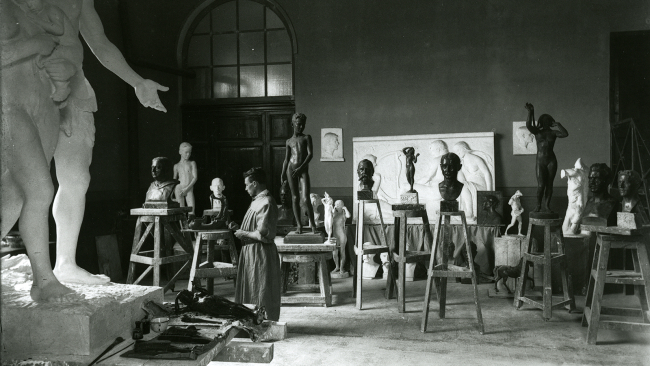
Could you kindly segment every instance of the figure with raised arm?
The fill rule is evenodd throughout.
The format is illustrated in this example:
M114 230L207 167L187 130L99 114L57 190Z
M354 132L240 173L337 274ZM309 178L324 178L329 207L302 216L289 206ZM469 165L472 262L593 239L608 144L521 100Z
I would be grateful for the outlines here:
M198 179L196 162L191 160L190 159L192 151L192 145L186 142L182 142L179 147L180 161L174 165L173 170L174 179L178 179L180 182L175 189L175 194L177 202L178 202L182 208L187 206L192 208L191 214L194 215L195 211L195 199L193 191L194 185Z
M523 195L518 189L510 199L508 203L511 207L511 223L507 226L505 231L505 235L509 235L507 233L510 228L514 226L516 221L518 224L518 235L521 236L522 234L522 218L521 216L524 211L523 207L521 204L520 199Z
M535 136L537 146L536 167L536 173L538 185L537 192L537 205L533 212L537 212L552 213L549 206L553 192L553 183L557 170L557 159L553 150L557 138L564 138L568 136L568 132L560 123L555 121L553 117L547 114L542 114L536 123L534 119L534 107L531 103L526 103L525 107L528 111L526 126L531 133Z
M417 163L417 157L421 154L415 154L415 149L412 147L406 147L402 149L402 151L406 158L406 172L407 180L410 186L409 193L414 193L415 191L413 188L414 183L415 169L415 163Z
M292 117L293 136L286 141L286 154L281 173L281 183L288 182L291 192L293 209L297 225L296 234L302 234L302 224L300 216L300 208L301 204L306 207L309 221L313 233L316 233L316 226L314 220L314 213L310 198L310 179L308 169L308 165L313 156L313 146L311 136L303 133L305 126L307 117L301 113L296 113Z

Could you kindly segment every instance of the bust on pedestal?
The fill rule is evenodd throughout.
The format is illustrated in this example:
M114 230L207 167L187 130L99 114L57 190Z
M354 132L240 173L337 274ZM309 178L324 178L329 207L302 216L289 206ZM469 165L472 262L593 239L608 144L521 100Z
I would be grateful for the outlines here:
M179 181L172 178L173 176L172 163L167 157L157 157L152 160L151 172L154 180L150 185L146 193L145 200L142 208L173 208L180 207L180 204L172 199L172 194Z
M638 229L645 225L650 225L650 220L643 202L639 196L639 190L642 181L639 173L631 170L619 171L618 179L619 191L622 197L617 218L617 226L632 229Z
M615 210L617 203L613 197L608 193L608 186L611 179L611 169L604 163L596 163L591 165L589 175L589 187L591 194L587 202L583 213L582 224L600 226L616 226L616 217Z

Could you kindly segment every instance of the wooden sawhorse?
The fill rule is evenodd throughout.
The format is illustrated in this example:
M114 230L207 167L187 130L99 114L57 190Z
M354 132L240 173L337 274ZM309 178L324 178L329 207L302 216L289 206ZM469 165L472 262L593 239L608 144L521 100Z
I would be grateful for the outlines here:
M327 266L327 260L332 258L332 251L336 248L336 244L322 243L324 244L290 244L284 243L282 237L276 237L275 241L280 258L282 283L281 288L282 293L281 302L283 304L305 303L316 304L320 304L328 307L332 305L332 289L330 273ZM283 296L287 293L288 287L287 283L289 268L289 263L307 263L310 262L315 262L319 269L319 284L314 286L320 287L320 296Z
M421 331L426 333L431 293L431 289L434 281L436 286L436 292L439 303L439 316L441 319L445 317L447 278L471 278L473 289L474 302L476 308L478 325L480 334L484 334L484 327L477 286L478 282L477 276L474 267L474 260L469 239L470 237L464 211L458 211L456 212L441 212L438 224L438 233L431 253L423 310L423 315L421 325ZM451 239L451 233L452 229L450 220L451 216L461 216L466 249L468 254L469 271L448 268L448 247L452 244ZM436 259L438 255L438 245L441 241L442 236L441 254L442 258L441 262L436 265Z
M567 268L567 263L564 249L561 219L543 219L530 217L526 240L527 251L523 255L521 273L518 281L514 299L514 306L518 309L521 307L523 302L543 310L543 320L548 321L552 316L552 309L555 308L569 306L569 312L575 310L575 301L572 289L572 284L568 277ZM528 279L528 273L529 267L534 265L534 263L542 264L544 276L543 283L542 303L525 296L525 286ZM551 280L552 264L555 261L559 262L563 291L563 300L554 304L552 302L552 284ZM532 232L534 226L544 226L544 252L536 252L536 248L532 248ZM558 252L552 252L551 247L552 243L551 232L551 227L555 227L558 234Z
M423 236L425 241L433 242L430 231L428 217L424 204L397 204L392 206L394 217L394 223L396 250L392 254L391 263L394 261L398 263L397 290L398 312L405 313L405 284L406 264L430 260L431 252L419 250L424 248L418 248L418 250L407 250L407 221L409 217L418 217L422 219L423 225ZM394 285L393 280L386 285L390 287L389 296L392 296Z
M188 290L192 292L195 279L207 278L207 290L210 295L214 294L214 278L233 276L237 275L238 256L232 231L228 229L206 231L200 230L183 230L183 233L194 233L196 236L193 257L188 284ZM215 262L215 250L228 251L232 263L219 262ZM200 262L201 258L201 246L204 241L206 245L206 262ZM224 240L227 244L219 244L218 240Z
M595 344L597 340L598 329L630 330L635 331L650 332L650 313L649 309L650 299L650 260L648 254L648 248L649 244L639 230L622 229L617 227L602 227L582 225L581 230L598 231L596 245L591 270L586 301L582 321L582 326L588 326L586 341L590 344ZM633 285L635 294L639 297L641 309L607 307L601 306L605 283ZM607 270L609 254L611 248L624 248L632 251L634 270ZM616 316L628 318L626 319L616 318ZM629 318L637 318L637 322ZM606 316L601 318L601 314Z
M354 272L352 297L356 297L356 308L362 310L363 255L368 255L387 252L389 255L389 263L392 255L387 241L385 227L380 205L378 199L366 200L360 199L357 201L356 222L356 231L354 247L355 253L357 257L356 268ZM381 228L381 234L384 241L384 245L378 245L372 244L364 245L363 241L365 209L365 204L376 204L377 210L380 218ZM389 284L395 279L392 275L392 266L388 265L387 283L385 295L387 299L391 297L390 288Z
M191 211L191 207L182 207L178 208L162 209L137 208L130 211L131 215L138 216L135 227L135 233L126 284L138 284L147 274L153 270L153 286L160 286L160 266L177 262L185 262L181 268L168 282L163 288L163 293L172 288L178 277L190 267L191 263L193 250L190 241L181 234L180 229L181 223L186 221L186 213ZM165 256L161 255L174 245L172 238L178 242L187 254ZM154 251L141 251L142 246L150 233L154 238ZM148 265L147 269L134 281L134 275L136 262ZM140 230L144 229L144 233Z

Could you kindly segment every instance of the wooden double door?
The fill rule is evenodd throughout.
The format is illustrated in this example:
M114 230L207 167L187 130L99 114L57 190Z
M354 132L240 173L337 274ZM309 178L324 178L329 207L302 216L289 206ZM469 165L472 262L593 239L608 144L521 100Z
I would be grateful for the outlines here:
M196 202L196 215L200 216L203 210L209 208L210 187L212 179L217 177L222 178L226 187L224 193L228 200L229 208L233 210L234 220L241 221L252 199L245 190L243 173L253 167L262 167L267 174L267 187L279 203L280 176L285 154L285 140L292 136L291 118L295 110L293 103L278 103L276 104L188 106L183 107L183 140L193 145L192 157L197 162L198 178L194 191Z

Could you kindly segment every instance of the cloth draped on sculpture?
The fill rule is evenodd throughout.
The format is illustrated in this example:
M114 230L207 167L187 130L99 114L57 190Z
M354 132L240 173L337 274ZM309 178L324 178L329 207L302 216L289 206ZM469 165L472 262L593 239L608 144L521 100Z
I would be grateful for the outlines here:
M484 226L469 225L468 228L470 241L474 242L477 246L477 254L473 261L480 266L481 273L491 276L494 265L494 238L500 236L499 231L500 227L496 226ZM408 224L406 240L407 244L406 250L413 251L431 251L431 244L425 241L424 234L424 225L420 224ZM379 245L383 245L383 239L381 236L381 225L364 225L364 241ZM464 237L462 226L458 225L452 225L452 229L451 240L457 248L464 243ZM385 225L386 236L390 250L396 250L394 237L395 233L395 225ZM355 225L348 225L348 243L354 243L355 229ZM435 238L436 233L435 224L430 224L431 238ZM354 253L351 253L351 258L354 258ZM437 258L441 258L440 251ZM353 244L347 247L353 247Z
M245 215L241 226L241 230L266 232L261 241L254 241L247 239L242 240L243 244L239 259L237 279L235 294L235 302L246 304L252 304L265 307L268 319L278 321L280 316L281 294L281 276L279 255L274 240L276 233L276 225L278 218L278 208L273 198L266 189L255 197Z

